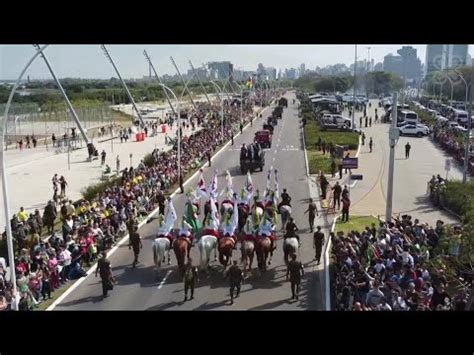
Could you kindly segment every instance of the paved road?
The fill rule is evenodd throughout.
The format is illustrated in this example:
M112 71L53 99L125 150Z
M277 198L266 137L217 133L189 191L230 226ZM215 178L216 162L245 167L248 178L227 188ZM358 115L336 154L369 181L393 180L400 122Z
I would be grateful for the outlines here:
M278 248L274 255L273 262L266 273L260 275L255 271L250 274L242 288L241 295L233 306L229 306L229 297L228 282L223 279L222 268L216 261L211 263L212 269L209 276L202 275L197 287L194 300L183 303L183 285L178 275L175 256L172 256L172 266L162 267L160 279L155 279L151 247L151 241L157 230L156 225L151 223L139 229L144 241L139 267L131 269L132 253L126 246L121 246L110 258L118 284L107 299L102 300L100 281L92 275L87 277L85 281L57 306L56 310L212 310L216 309L225 310L235 309L246 310L266 309L293 310L320 309L321 293L319 285L319 271L315 272L315 264L312 260L314 253L307 223L307 217L302 213L306 209L309 192L308 182L305 173L305 162L303 145L296 105L292 105L293 93L288 93L289 105L275 130L272 148L267 152L265 170L272 166L280 171L280 188L287 188L293 199L293 213L295 220L301 231L300 236L303 243L299 256L303 262L307 273L303 281L300 300L296 302L290 302L291 293L289 284L285 279L286 269L283 262L282 249L282 239L278 240ZM205 169L204 176L207 182L215 169L219 171L219 191L224 187L225 169L229 170L233 176L234 189L241 189L244 179L239 170L239 152L241 144L250 142L254 134L261 126L263 122L260 118L240 136L235 139L234 146L229 146L213 160L212 167ZM266 183L266 171L254 173L252 177L254 185L263 191ZM179 217L183 211L184 195L175 195L174 202ZM198 251L194 247L191 254L193 260L198 261ZM194 178L188 186L195 186L197 178ZM234 255L239 256L240 252L236 251Z
M396 147L395 160L393 214L410 214L422 222L433 224L439 219L452 223L458 221L451 215L438 209L431 204L427 195L427 183L433 174L439 174L445 178L445 159L453 160L445 152L440 149L427 137L420 138L403 136L399 139ZM360 215L371 214L385 216L388 175L389 145L388 134L389 124L373 123L372 127L362 128L366 136L365 145L361 147L359 158L359 169L353 173L362 173L364 177L351 192L352 200L352 213ZM452 168L449 174L450 179L462 179L461 167L452 161ZM374 117L374 110L377 105L377 100L371 100L372 108L368 110L368 116ZM405 146L409 142L411 146L410 158L405 160ZM368 144L370 137L373 137L374 144L372 154L370 152ZM379 115L383 109L378 108Z

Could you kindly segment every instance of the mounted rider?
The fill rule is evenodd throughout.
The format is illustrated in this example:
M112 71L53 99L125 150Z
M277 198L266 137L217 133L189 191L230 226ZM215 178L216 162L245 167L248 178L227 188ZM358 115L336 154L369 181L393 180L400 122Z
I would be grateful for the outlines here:
M282 200L278 205L278 211L280 211L280 208L283 206L287 206L292 207L291 204L291 198L289 194L287 193L287 189L283 189L283 191L281 195Z
M228 237L232 238L234 242L234 248L235 250L237 239L235 233L238 224L237 201L236 194L234 194L234 208L233 206L234 214L233 212L231 217L228 211L225 212L224 219L222 226L222 233L221 238Z
M255 229L252 222L252 218L249 216L247 219L245 224L243 230L244 235L242 241L255 241Z
M187 224L186 219L183 215L181 225L178 234L178 238L176 239L184 239L189 243L190 247L194 247L193 246L194 237L192 231L192 227L188 222Z
M201 235L201 236L206 235L212 235L218 238L219 236L219 215L217 209L216 204L213 197L212 198L211 196L209 206L210 204L210 212L207 213L203 224L203 229Z
M272 250L276 249L275 237L273 231L273 226L272 219L269 215L264 215L258 229L258 236L259 238L263 238L267 237L269 238L271 242L271 246Z
M187 194L187 200L185 204L184 213L183 217L191 228L195 234L200 230L200 224L198 219L199 211L199 199L197 196L195 191L189 191Z
M158 218L158 228L159 226L157 238L161 238L166 237L170 242L170 247L173 243L173 236L171 232L175 221L177 218L175 209L171 198L168 198L168 202L165 208L166 213L164 217L161 213Z
M294 221L292 217L290 217L286 225L286 232L284 237L285 241L287 238L296 238L298 241L298 247L302 246L301 245L299 236L295 233L295 232L299 230Z

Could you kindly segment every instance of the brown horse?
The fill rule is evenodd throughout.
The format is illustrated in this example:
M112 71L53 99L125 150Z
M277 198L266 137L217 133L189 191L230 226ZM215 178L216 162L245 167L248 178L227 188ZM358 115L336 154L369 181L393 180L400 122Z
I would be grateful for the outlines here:
M245 225L246 222L249 214L249 207L248 205L240 204L238 207L238 232L240 233Z
M234 241L231 237L222 237L221 239L220 237L218 244L219 258L219 262L223 265L225 269L232 258L232 251L234 247L235 242Z
M187 256L189 260L189 255L191 247L191 246L186 239L182 238L178 238L173 244L173 249L175 253L178 265L180 271L181 273L184 269L185 263L185 257Z
M244 271L245 271L248 261L249 269L247 270L251 271L255 250L255 243L251 240L244 240L242 243L242 249L241 247L242 257L242 261L244 264Z
M267 267L267 260L270 253L270 260L268 261L268 265L271 265L272 257L271 245L271 241L270 238L266 237L258 237L256 241L255 249L257 257L258 266L261 272L262 271L266 271Z

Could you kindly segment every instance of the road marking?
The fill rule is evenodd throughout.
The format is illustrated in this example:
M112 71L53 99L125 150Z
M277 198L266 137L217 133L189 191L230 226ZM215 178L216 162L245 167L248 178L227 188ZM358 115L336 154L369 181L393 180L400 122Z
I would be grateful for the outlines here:
M157 288L158 290L162 288L162 287L166 281L168 277L172 272L172 270L168 270L168 271L163 279L160 283L158 287Z
M275 157L273 157L273 161L275 161Z
M53 310L59 304L70 294L84 282L90 274L91 275L97 268L97 262L87 271L87 276L83 277L78 280L73 284L59 297L45 310L49 311ZM116 246L107 253L107 257L109 257L118 250L119 247L125 243L129 239L129 235L127 234L118 242ZM158 207L150 213L142 222L138 224L138 228L140 228L147 223L148 220L159 211L159 207ZM211 161L231 144L231 139L220 150L211 157ZM183 183L183 187L190 183L192 179L200 173L199 168L192 176ZM172 198L180 191L179 187L169 196ZM245 130L249 127L251 123L250 122L242 129ZM271 107L268 107L259 112L262 113ZM239 132L234 138L241 134ZM260 118L258 117L254 120L256 121Z

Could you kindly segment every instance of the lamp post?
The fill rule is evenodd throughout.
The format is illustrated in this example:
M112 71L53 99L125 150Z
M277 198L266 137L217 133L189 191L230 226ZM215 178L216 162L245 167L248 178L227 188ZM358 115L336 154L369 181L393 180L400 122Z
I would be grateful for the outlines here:
M472 103L473 99L472 88L472 84L474 81L474 69L471 65L471 81L469 87L470 98L470 102L468 112L468 129L466 133L465 144L464 170L463 173L463 183L465 184L467 181L467 177L469 168L470 158L470 135L472 127Z
M354 127L355 113L356 92L356 77L357 59L357 43L355 46L355 50L354 69L354 80L353 97L352 116L351 127Z
M221 102L221 131L222 139L224 139L224 102L221 98L220 104ZM218 84L211 80L210 82L219 90L219 96L222 95L222 90L219 86Z
M466 80L464 78L461 73L455 70L456 74L458 74L458 75L463 82L465 86L466 90L465 89L466 94L465 101L465 106L467 110L468 94L469 86L472 84L467 84Z
M237 85L239 87L240 91L240 122L243 123L243 90L242 86L238 84L235 81L235 85Z
M49 45L46 45L38 49L23 69L13 87L11 91L5 107L4 120L2 124L0 124L0 159L1 173L3 184L2 183L3 193L3 202L5 222L6 226L7 242L8 255L10 271L10 280L13 286L13 294L15 298L12 309L14 310L18 310L16 301L18 298L17 291L16 276L13 241L11 225L9 221L10 215L8 181L6 172L5 149L5 137L7 126L7 120L12 100L17 89L25 73L33 62Z

